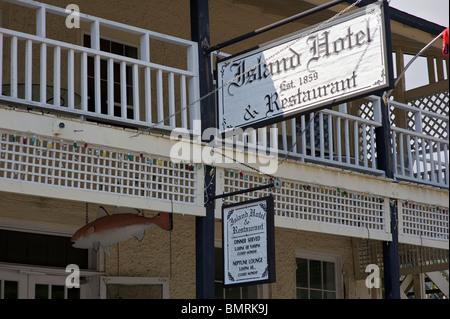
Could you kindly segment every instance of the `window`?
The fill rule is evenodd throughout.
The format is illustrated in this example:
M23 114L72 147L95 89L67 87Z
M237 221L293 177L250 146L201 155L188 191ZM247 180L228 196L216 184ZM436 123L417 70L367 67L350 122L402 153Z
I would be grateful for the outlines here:
M1 280L0 278L0 299L18 299L18 281L8 280Z
M69 237L0 229L0 299L72 299L87 298L91 296L96 296L90 284L90 276L97 276L97 272L93 270L96 261L92 260L94 253L89 250L73 248ZM81 270L80 289L76 288L69 289L66 285L67 274L65 270L68 264L77 264Z
M81 268L88 269L88 250L73 248L69 237L65 237L6 230L0 230L0 262L57 267L65 267L69 264L76 264Z
M297 269L296 274L296 289L297 299L337 299L340 295L340 286L338 278L338 270L340 267L339 257L327 257L303 255L296 258Z
M117 42L101 38L100 41L100 50L106 52L124 56L137 59L138 57L138 48ZM100 60L100 67L101 105L101 114L108 114L107 99L108 89L107 91L108 84L107 83L108 73L107 60ZM88 58L88 111L95 112L95 101L94 58L90 56ZM114 71L114 116L121 117L121 98L120 75L120 64L115 62L113 67ZM126 117L129 119L133 119L133 98L132 75L132 67L127 65L126 68L126 96L127 112ZM91 40L90 35L85 34L83 41L85 47L90 47Z

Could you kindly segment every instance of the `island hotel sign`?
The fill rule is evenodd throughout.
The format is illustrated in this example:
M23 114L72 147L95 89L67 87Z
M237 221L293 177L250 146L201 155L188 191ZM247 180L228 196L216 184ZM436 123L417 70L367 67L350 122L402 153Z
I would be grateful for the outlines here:
M382 1L351 12L328 24L319 24L288 37L252 51L232 56L218 62L217 67L219 92L218 97L218 126L221 133L237 128L258 127L283 120L304 113L335 105L353 99L371 94L392 87L392 55L389 40L389 19L385 17L388 8Z

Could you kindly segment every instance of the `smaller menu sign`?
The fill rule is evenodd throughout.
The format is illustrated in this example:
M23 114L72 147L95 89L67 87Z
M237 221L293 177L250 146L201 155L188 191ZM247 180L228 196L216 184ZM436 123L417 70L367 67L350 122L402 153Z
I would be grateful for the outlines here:
M271 282L275 282L274 227L274 220L273 197L269 196L263 198L222 206L223 235L224 269L224 285L228 286L234 285L257 284Z

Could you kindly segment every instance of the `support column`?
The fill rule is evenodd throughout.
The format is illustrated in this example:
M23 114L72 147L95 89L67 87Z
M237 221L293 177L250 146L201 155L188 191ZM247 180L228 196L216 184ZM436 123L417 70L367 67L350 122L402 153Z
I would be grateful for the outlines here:
M383 242L383 255L384 277L385 299L400 299L400 281L399 268L398 245L398 223L397 200L391 201L384 203L390 206L390 231L392 235L392 242L387 241ZM389 113L388 107L381 97L380 102L381 120L382 126L375 128L377 152L377 164L378 168L384 170L387 178L394 178L393 161L393 155L391 149L391 137Z
M424 273L413 274L414 292L415 299L425 299L426 296L425 279Z
M392 242L383 242L383 255L384 277L385 299L400 299L400 282L399 267L398 244L398 213L396 200L390 200L384 204L390 206L390 231L392 235ZM377 152L377 164L378 168L384 170L387 178L394 178L393 156L395 156L392 152L389 107L384 101L381 94L380 102L381 120L381 127L375 128ZM384 0L385 19L390 22L389 6L388 1ZM389 47L391 46L390 29L390 25L388 22L386 25L387 42ZM390 82L393 83L392 63L388 65L389 70Z
M214 277L215 273L214 254L214 201L208 202L207 197L215 196L215 174L210 174L214 168L206 165L204 170L205 174L204 183L205 189L205 201L206 217L196 217L196 297L199 299L214 299ZM209 13L208 0L190 0L191 20L191 39L198 43L199 75L200 97L204 96L213 90L213 74L210 61L208 54L204 54L205 49L209 47L210 38L209 23ZM200 101L201 125L202 134L207 128L216 127L216 112L214 94ZM201 138L205 142L209 142L211 137Z
M398 228L397 205L397 201L393 202L393 204L390 202L385 204L390 206L390 210L392 241L390 242L387 241L383 242L383 256L384 278L385 295L385 299L400 299L400 281L399 266L398 243Z

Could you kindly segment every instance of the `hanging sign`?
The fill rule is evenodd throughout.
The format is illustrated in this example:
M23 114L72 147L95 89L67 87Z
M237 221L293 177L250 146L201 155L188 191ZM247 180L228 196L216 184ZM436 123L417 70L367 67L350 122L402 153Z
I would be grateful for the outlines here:
M335 105L342 102L371 94L392 87L392 57L390 43L386 39L389 35L389 19L385 19L385 10L389 9L382 1L346 14L325 26L317 25L269 45L219 61L217 66L218 82L218 126L221 133L237 128L260 127L303 113Z
M222 210L223 232L224 272L224 286L266 283L275 281L274 229L273 198L274 197L270 196L254 200L223 206Z

